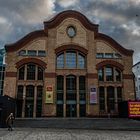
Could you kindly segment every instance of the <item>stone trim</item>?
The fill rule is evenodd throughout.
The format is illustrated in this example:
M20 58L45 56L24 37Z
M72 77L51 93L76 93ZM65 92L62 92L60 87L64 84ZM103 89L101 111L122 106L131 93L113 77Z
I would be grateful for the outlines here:
M55 78L56 77L56 73L45 73L45 78Z
M58 14L53 18L51 20L47 21L44 22L44 28L46 32L48 29L49 29L57 27L61 22L68 18L74 18L80 21L83 25L83 26L89 30L96 32L98 32L98 25L96 24L91 23L87 18L87 17L80 13L81 12L70 10L66 10L68 11L64 11Z
M106 60L101 62L97 64L96 65L96 69L99 69L107 65L111 65L116 67L120 69L122 72L124 70L124 66L121 64L115 61L111 60Z
M66 50L77 50L85 54L89 53L88 52L88 50L80 46L73 44L67 44L69 45L64 45L59 47L55 49L55 52L56 54L62 52Z
M132 74L123 74L123 79L128 79L133 80L134 79L134 75Z
M5 45L5 48L6 52L13 52L17 50L22 48L24 46L29 42L37 38L42 37L46 37L47 35L48 34L43 31L45 30L37 30L39 31L35 31L28 34L24 37L15 43L11 44L9 44Z
M98 79L98 74L96 73L87 73L86 76L88 79Z
M5 75L5 77L17 77L17 72L6 72Z
M47 65L46 63L39 59L35 58L25 58L21 60L16 63L16 68L18 68L27 63L34 63L38 65L39 65L45 69Z

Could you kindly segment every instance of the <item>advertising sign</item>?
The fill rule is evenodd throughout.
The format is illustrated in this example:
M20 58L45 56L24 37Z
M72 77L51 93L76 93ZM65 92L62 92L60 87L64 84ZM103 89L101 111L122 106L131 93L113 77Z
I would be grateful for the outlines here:
M129 101L128 104L128 114L130 118L140 118L140 102L136 101Z
M52 86L47 86L46 91L46 98L45 103L50 103L48 104L53 103L53 90Z
M91 87L90 90L90 104L96 104L97 102L97 95L96 88L95 87Z

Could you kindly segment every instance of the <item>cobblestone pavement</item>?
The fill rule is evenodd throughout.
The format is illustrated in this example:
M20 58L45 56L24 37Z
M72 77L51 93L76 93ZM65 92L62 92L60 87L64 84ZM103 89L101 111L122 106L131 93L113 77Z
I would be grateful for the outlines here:
M69 129L41 129L37 128L33 129L29 128L15 128L14 131L8 132L10 131L6 131L8 130L4 128L3 130L1 127L0 132L0 140L140 140L140 132L138 131L103 131L93 130Z

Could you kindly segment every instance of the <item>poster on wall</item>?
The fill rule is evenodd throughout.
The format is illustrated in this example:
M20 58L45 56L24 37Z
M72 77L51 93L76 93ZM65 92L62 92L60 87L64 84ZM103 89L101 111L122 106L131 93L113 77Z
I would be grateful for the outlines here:
M140 118L140 101L128 101L128 112L129 118Z
M97 102L97 92L95 87L91 87L90 90L90 104L96 104Z
M46 91L46 98L45 103L49 103L47 104L53 103L53 90L52 86L47 86Z

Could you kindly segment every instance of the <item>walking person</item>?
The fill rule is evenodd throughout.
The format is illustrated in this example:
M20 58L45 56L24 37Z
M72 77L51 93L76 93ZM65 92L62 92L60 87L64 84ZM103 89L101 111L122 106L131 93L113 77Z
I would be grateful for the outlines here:
M7 117L6 122L6 124L8 128L9 132L10 131L14 130L12 129L13 123L14 118L13 113L9 113L11 114Z

